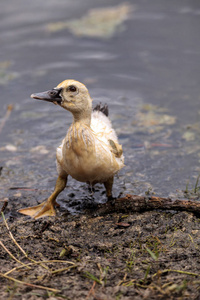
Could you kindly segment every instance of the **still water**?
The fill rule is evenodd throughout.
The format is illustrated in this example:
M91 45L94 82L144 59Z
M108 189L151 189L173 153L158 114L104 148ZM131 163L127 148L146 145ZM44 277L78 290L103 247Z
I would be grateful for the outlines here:
M123 146L126 166L115 179L114 195L130 193L143 195L147 190L159 196L184 197L183 191L187 188L193 189L200 170L200 2L182 0L168 1L162 0L120 1L112 0L80 1L52 0L47 2L36 0L10 0L1 2L0 19L0 105L0 124L3 124L0 133L0 165L1 169L0 194L2 200L6 197L16 202L16 208L26 205L34 205L48 197L54 186L56 179L55 151L72 120L70 113L56 106L31 99L30 94L52 88L65 79L73 78L86 84L95 104L99 102L108 103L110 111L110 118ZM61 206L73 212L81 208L84 202L93 201L85 184L69 179L67 188L59 197ZM106 201L102 186L98 186L94 198L96 202ZM8 104L14 105L11 114L5 118Z

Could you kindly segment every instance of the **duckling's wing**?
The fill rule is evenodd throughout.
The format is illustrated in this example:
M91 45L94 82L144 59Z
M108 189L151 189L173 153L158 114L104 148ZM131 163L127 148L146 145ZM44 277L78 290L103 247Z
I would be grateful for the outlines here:
M119 144L110 139L109 140L110 145L112 149L113 150L111 150L117 158L120 158L121 157L123 153L122 146Z

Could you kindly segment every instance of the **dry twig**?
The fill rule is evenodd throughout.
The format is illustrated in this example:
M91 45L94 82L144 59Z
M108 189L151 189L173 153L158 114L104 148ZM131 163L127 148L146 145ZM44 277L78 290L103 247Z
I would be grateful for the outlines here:
M4 198L4 200L0 200L1 201L3 201L4 202L2 207L0 211L1 213L4 212L4 211L6 208L8 204L8 198Z
M94 295L94 290L96 283L95 281L94 281L92 286L88 293L87 298L86 296L86 300L88 300L91 295Z
M13 111L13 106L14 105L10 104L7 106L7 110L5 115L2 120L0 124L0 134L2 130L5 125L6 121L9 119L12 109Z

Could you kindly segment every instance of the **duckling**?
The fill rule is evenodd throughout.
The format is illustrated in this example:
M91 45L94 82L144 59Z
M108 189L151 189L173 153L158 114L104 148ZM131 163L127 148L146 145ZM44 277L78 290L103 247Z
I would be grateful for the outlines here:
M36 206L20 209L19 212L23 214L28 215L36 219L47 216L56 216L54 207L59 205L56 201L57 196L63 191L67 183L67 179L69 175L78 181L82 182L86 182L93 186L97 183L103 183L105 187L107 198L112 200L112 189L114 176L124 165L124 159L122 147L118 142L117 136L108 117L108 108L106 104L105 106L97 105L92 111L92 100L85 85L75 80L65 80L56 87L51 90L40 93L31 94L31 98L52 102L71 112L73 116L73 121L66 135L61 144L57 149L56 154L57 169L58 175L54 191L46 201Z

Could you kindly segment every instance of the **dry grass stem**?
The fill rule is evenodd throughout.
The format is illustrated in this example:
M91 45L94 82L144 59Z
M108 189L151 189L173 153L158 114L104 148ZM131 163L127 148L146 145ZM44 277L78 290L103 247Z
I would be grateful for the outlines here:
M4 249L10 256L11 257L17 262L24 266L25 267L30 269L30 267L29 267L25 264L17 259L6 247L2 242L1 240L0 243L0 244Z
M192 276L196 276L200 277L200 274L189 272L180 270L166 269L164 270L160 270L152 276L154 277L156 276L160 275L159 276L164 273L170 272L181 273L179 274L184 274Z
M51 288L38 285L33 284L18 280L14 278L8 276L4 274L0 273L0 276L8 279L13 281L17 283L23 284L28 286L41 289L48 290L53 292L57 292L57 293L61 291L56 289Z
M74 264L73 266L69 266L69 267L55 270L51 272L51 274L55 274L66 271L70 269L75 267Z
M25 256L28 259L33 262L37 264L38 262L34 260L31 258L29 258L27 254L21 247L17 242L14 237L11 231L10 230L4 215L3 210L1 213L6 227L8 231L11 238L15 244ZM40 265L47 270L48 270L50 269L41 262L39 262Z
M26 257L27 257L27 254L26 253L17 242L14 237L9 228L3 212L4 211L1 212L3 219L3 220L5 224L11 238L15 244Z
M75 263L69 261L53 260L48 260L44 261L41 262L45 263L65 263L75 265ZM7 275L17 270L24 268L24 266L20 266L16 267L10 270L3 274L6 275ZM30 266L39 265L37 264L41 265L41 264L40 260L39 262L35 262L27 264L26 266Z

